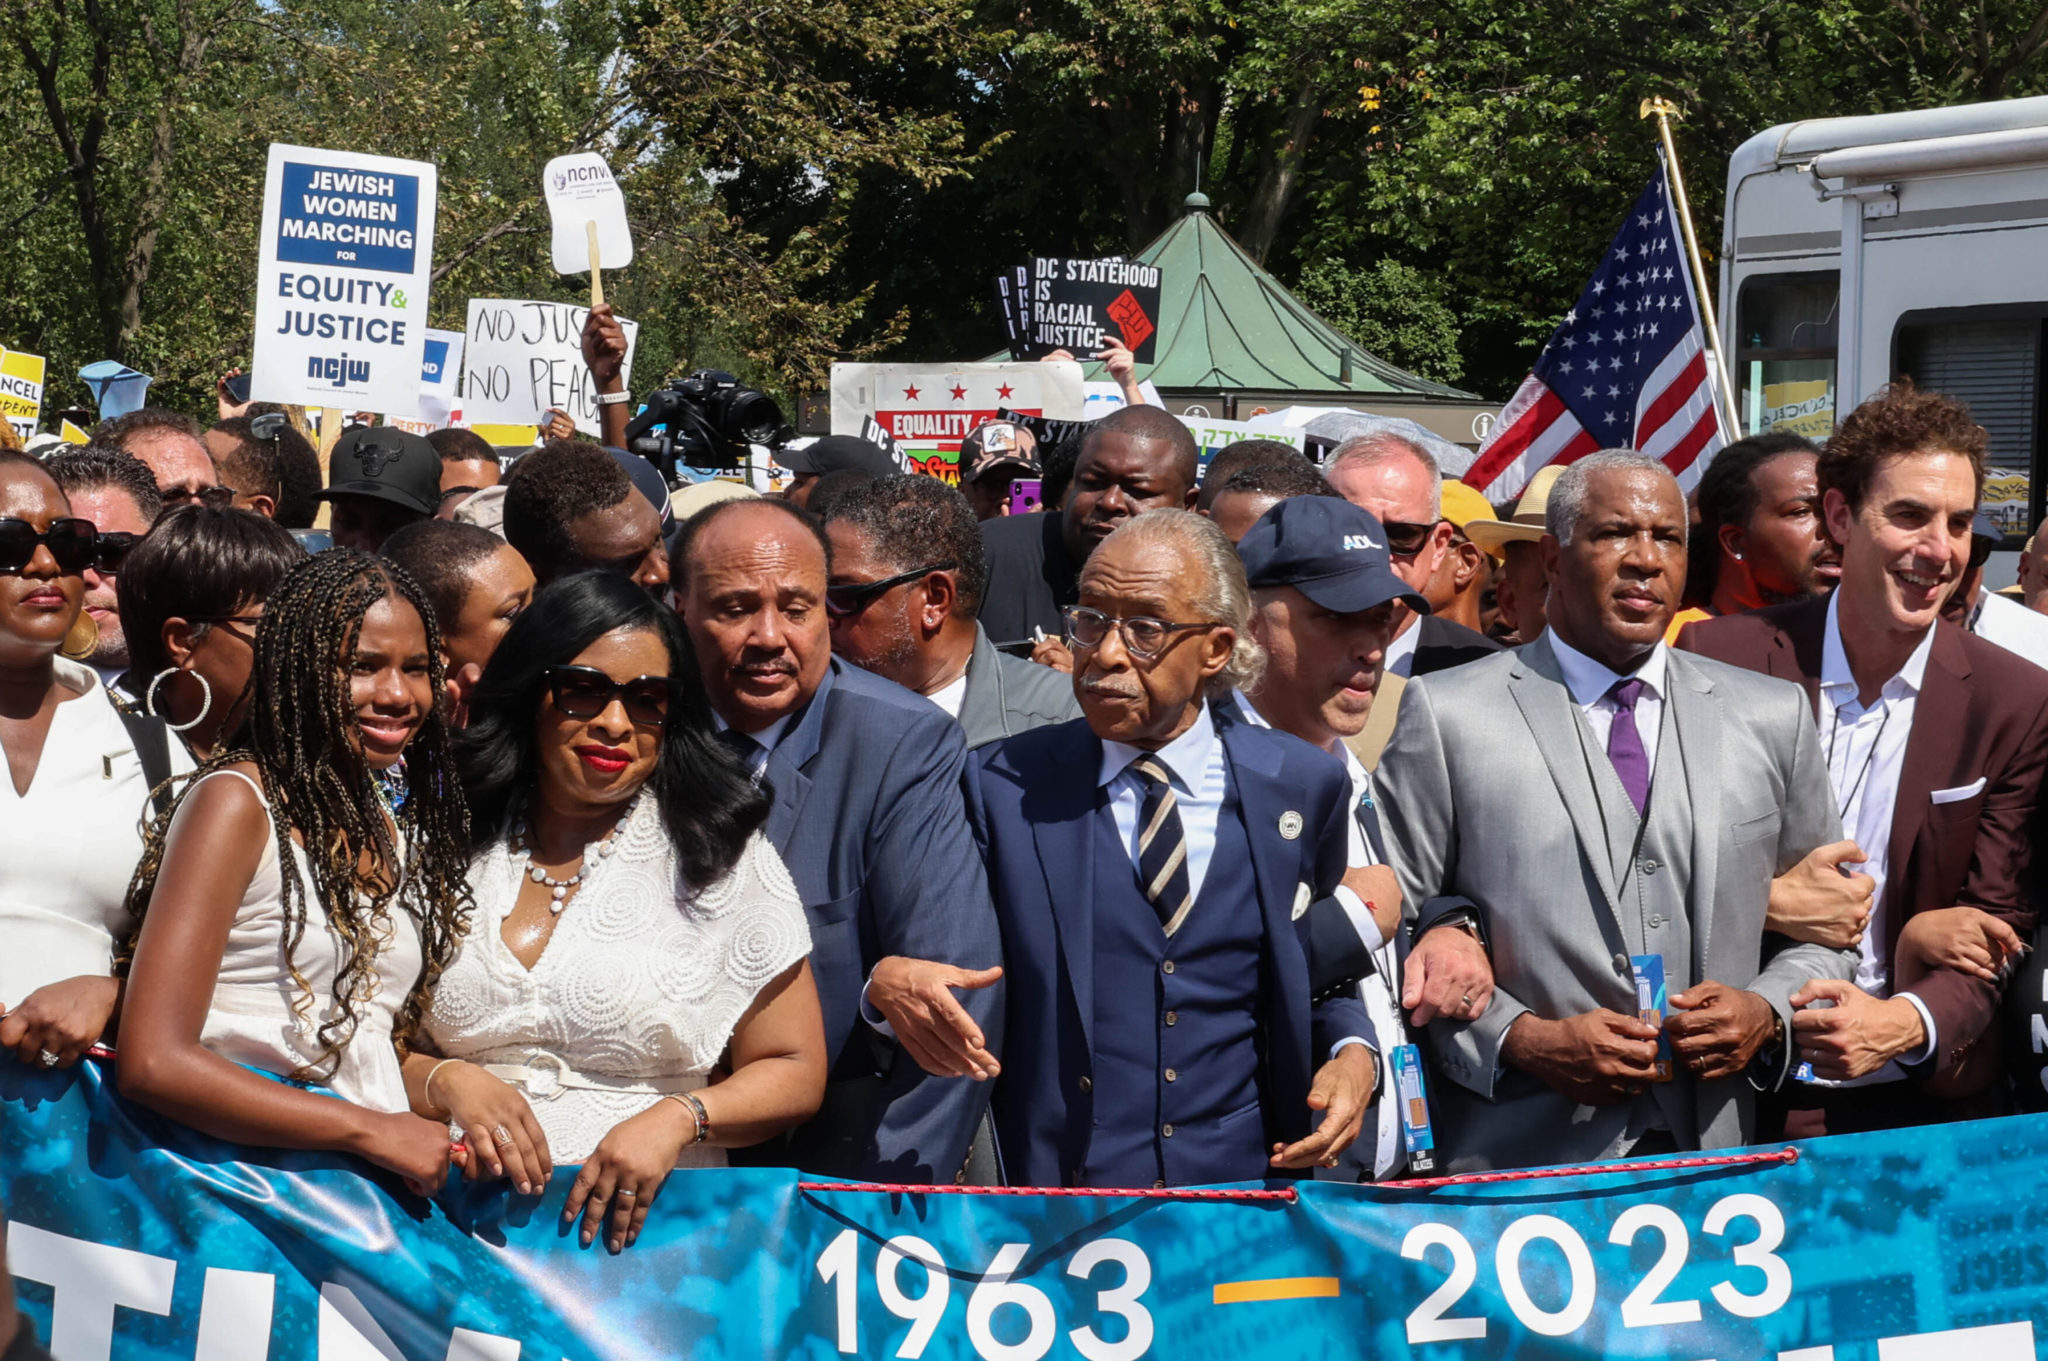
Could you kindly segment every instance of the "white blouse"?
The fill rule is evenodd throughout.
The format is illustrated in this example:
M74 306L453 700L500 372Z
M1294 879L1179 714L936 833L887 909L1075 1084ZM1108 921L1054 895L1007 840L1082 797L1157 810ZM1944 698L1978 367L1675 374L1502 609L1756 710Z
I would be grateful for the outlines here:
M57 705L29 792L20 795L0 761L0 965L0 1008L16 1006L39 987L73 977L109 974L115 936L126 933L131 923L124 906L128 885L142 854L150 791L131 737L93 669L58 657L57 682L77 695ZM187 773L194 767L181 742L169 740L172 773Z
M287 955L280 869L274 828L269 828L259 864L235 916L200 1042L208 1049L233 1062L284 1077L313 1065L313 1079L347 1101L388 1114L410 1109L393 1039L394 1018L422 974L424 956L418 924L406 910L389 906L375 926L377 949L373 970L360 981L355 1006L357 1026L338 1061L322 1060L318 1027L341 1014L333 998L346 947L319 904L310 865L301 847L293 843L293 872L298 875L308 918L296 949ZM206 777L242 779L262 797L260 785L239 771L223 770ZM293 965L306 985L303 989L292 976Z
M664 1094L701 1088L728 1045L733 1029L766 986L811 950L807 920L788 871L764 837L753 835L730 873L694 894L683 881L657 799L645 797L617 835L610 857L596 855L580 889L567 903L534 969L526 970L503 940L502 927L518 896L526 863L501 841L478 855L469 873L476 905L469 934L437 984L425 1022L425 1032L442 1055L480 1064L527 1094L557 1164L583 1163L614 1126L654 1105ZM724 1166L723 1150L700 1144L683 1148L677 1166Z

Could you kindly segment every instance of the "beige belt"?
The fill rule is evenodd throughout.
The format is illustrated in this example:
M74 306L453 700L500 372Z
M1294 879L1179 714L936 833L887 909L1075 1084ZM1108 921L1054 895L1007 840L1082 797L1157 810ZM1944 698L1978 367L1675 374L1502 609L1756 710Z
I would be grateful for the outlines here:
M644 1078L628 1078L597 1074L585 1074L572 1069L556 1055L542 1051L534 1053L526 1063L489 1062L480 1065L485 1072L521 1087L529 1097L551 1100L571 1089L657 1096L696 1090L705 1084L705 1075L691 1074Z

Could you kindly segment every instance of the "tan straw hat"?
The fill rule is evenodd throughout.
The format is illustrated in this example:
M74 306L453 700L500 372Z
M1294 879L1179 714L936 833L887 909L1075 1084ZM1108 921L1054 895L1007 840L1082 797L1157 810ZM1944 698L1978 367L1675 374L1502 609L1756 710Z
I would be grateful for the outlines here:
M1508 542L1538 542L1545 533L1545 517L1548 497L1552 486L1563 471L1564 464L1549 464L1538 470L1520 497L1509 520L1472 519L1462 527L1469 540L1490 554L1499 555Z

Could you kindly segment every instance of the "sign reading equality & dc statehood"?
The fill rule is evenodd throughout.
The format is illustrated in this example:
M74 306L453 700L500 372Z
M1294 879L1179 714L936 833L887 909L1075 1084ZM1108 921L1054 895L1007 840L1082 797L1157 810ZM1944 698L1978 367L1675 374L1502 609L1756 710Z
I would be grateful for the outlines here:
M1060 420L1080 420L1085 406L1085 388L1079 363L1008 362L947 365L840 363L831 366L831 433L860 436L864 419L872 416L894 440L906 470L957 483L959 444L968 433L1003 409Z
M432 163L272 143L265 185L251 382L252 399L300 405L404 413L416 410L423 362L437 195L437 170Z
M462 410L466 424L538 425L548 408L563 410L583 433L594 435L601 433L595 389L581 353L581 334L590 308L551 300L470 299L463 367ZM620 317L628 348L621 373L629 387L638 331L637 322Z
M20 438L26 440L36 432L45 382L46 362L44 356L0 348L0 416L6 419Z

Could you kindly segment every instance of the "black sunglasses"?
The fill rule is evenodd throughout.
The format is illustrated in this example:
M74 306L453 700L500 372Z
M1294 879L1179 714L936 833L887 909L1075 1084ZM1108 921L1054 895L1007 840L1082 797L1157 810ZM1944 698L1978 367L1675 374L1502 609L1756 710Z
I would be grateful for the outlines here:
M99 571L106 573L117 572L127 556L145 536L130 532L101 532L97 534L94 565Z
M1440 521L1425 523L1382 521L1382 527L1387 536L1389 552L1394 556L1413 556L1423 548Z
M541 675L557 710L568 717L586 720L600 716L616 699L622 702L628 720L638 725L653 727L664 725L669 707L670 682L668 677L644 676L618 683L600 669L577 665L559 665L546 668Z
M96 527L91 520L73 517L54 519L47 530L39 533L29 521L10 517L0 519L0 572L20 572L32 562L39 547L47 547L58 568L66 575L76 575L95 563L98 537Z
M166 511L189 504L196 503L210 509L225 509L231 506L237 489L222 484L199 489L175 488L161 493L161 504Z
M826 592L826 608L829 614L843 618L860 614L881 596L896 587L940 571L955 570L955 562L946 561L871 583L829 586Z

